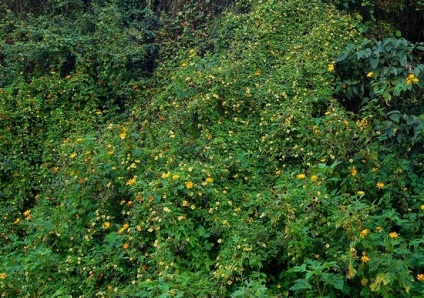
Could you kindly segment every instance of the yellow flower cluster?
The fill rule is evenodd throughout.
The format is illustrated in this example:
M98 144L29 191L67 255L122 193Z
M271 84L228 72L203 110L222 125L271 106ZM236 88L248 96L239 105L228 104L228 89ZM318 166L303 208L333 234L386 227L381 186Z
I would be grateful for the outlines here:
M361 231L360 236L361 238L365 238L365 236L369 234L370 230L369 232L369 229L365 229Z
M328 66L328 70L329 72L333 72L335 67L334 63L330 63Z
M376 187L379 189L383 189L385 185L383 185L385 184L381 182L377 182Z
M123 225L121 229L119 229L118 233L121 234L123 234L125 230L129 228L129 226L127 223Z
M413 74L409 74L406 79L406 84L409 85L410 85L414 83L418 83L419 81L419 79Z
M417 277L416 277L418 281L424 281L424 274L417 274Z
M7 275L7 274L3 272L4 273L0 273L0 279L5 279Z

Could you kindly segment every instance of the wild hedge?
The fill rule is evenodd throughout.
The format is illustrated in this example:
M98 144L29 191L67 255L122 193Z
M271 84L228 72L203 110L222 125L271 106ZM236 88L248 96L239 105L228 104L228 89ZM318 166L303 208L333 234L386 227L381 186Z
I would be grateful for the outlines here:
M1 109L2 131L8 141L3 143L2 184L2 246L3 264L0 271L0 287L5 295L15 297L117 297L420 297L424 292L424 267L423 248L424 186L422 182L422 113L413 109L422 99L422 60L409 52L410 44L404 41L396 50L405 55L413 70L403 69L387 48L380 51L378 41L363 42L357 20L320 1L293 0L292 1L240 1L213 21L181 31L176 24L193 14L183 12L175 19L163 17L164 26L156 32L162 46L157 52L162 59L151 77L145 77L130 68L137 62L123 63L131 50L140 49L133 59L143 58L145 41L139 49L134 43L134 30L120 32L121 23L105 22L100 16L109 17L110 7L103 7L94 31L84 36L98 42L80 51L79 44L66 43L61 49L71 49L75 57L75 69L64 76L56 66L36 78L26 76L20 61L8 58L16 76L10 82L3 78ZM386 121L403 127L390 135L381 127ZM102 25L113 27L104 31L110 39L95 38ZM388 59L371 62L375 50ZM386 63L401 70L394 74L385 71ZM395 94L392 82L399 82L403 89ZM355 54L372 52L355 61ZM381 93L375 92L376 85L385 88ZM390 108L395 103L400 116ZM386 89L392 97L388 100L384 93ZM397 42L386 39L384 45Z

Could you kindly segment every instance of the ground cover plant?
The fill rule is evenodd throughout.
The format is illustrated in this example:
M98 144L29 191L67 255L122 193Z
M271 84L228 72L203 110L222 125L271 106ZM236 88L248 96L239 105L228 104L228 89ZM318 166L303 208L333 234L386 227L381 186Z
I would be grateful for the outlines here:
M424 185L422 181L423 147L423 45L389 34L380 39L365 33L361 15L338 10L340 2L295 0L281 1L246 1L202 3L163 1L59 2L49 1L44 10L31 11L24 16L12 5L2 10L8 16L1 28L0 83L0 178L1 240L0 291L4 297L422 297L424 293Z

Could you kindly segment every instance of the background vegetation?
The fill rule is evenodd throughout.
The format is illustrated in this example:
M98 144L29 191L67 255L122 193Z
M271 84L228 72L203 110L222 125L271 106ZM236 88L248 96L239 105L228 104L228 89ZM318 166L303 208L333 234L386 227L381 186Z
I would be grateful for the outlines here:
M0 291L4 297L422 297L424 293L424 229L423 138L424 131L423 94L423 1L367 1L245 0L237 1L47 0L8 0L0 6L0 121L0 182L1 238Z

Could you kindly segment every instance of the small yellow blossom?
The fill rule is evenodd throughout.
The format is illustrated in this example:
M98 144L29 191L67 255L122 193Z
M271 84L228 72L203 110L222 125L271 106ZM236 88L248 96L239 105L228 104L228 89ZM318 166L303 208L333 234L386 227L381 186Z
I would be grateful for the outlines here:
M416 280L417 279L419 281L424 281L424 274L417 274Z
M31 213L30 215L31 210L27 210L22 214L28 219L32 218L31 217Z
M317 175L313 175L312 177L311 175L311 181L315 182L316 181L318 180L318 176Z
M122 138L122 140L126 138L127 132L125 129L124 131L119 134L120 138L121 140Z
M118 233L121 234L123 234L125 231L126 230L122 228L120 229L119 229Z
M129 245L128 243L124 243L123 246L124 249L128 249Z
M164 178L164 179L169 177L171 173L169 171L166 173L162 173L161 177Z
M209 177L208 178L207 177L205 181L209 183L212 183L213 182L213 178Z
M369 256L364 255L361 257L361 261L364 263L368 262L372 259L368 257Z
M5 279L7 276L8 275L4 272L2 273L0 273L0 279Z
M189 181L185 183L187 189L189 189L193 188L194 185L193 182Z
M370 231L367 229L365 229L361 231L360 236L361 238L365 238L365 236L369 234Z
M194 49L191 49L189 52L189 57L191 58L197 55L196 54L196 53Z
M179 175L173 175L172 178L173 180L177 180L179 177Z
M421 205L420 208L422 210L424 210L424 205Z
M104 229L108 229L110 226L110 222L105 222L103 225L103 227Z
M373 77L374 73L372 70L371 72L367 73L367 76L368 78Z
M298 177L296 178L300 180L305 178L307 176L304 174L299 174L295 177Z
M356 122L360 124L360 131L363 131L367 125L368 123L367 119L365 117L361 119L361 121Z
M328 63L328 70L329 72L333 72L335 67L334 63L330 63L329 65Z
M129 227L129 225L130 224L126 223L121 227L124 229L128 229Z
M352 171L350 171L352 176L356 176L357 174L357 170L355 166L353 166L351 170Z
M134 177L133 178L128 180L126 183L126 185L131 186L135 184L136 182L136 176Z
M385 184L381 182L377 182L376 187L379 189L383 189L385 185Z
M77 155L76 153L72 153L70 156L71 159L75 158Z
M396 232L392 232L388 234L390 235L389 236L392 238L396 238L400 235Z
M360 196L362 196L366 193L363 191L359 191L356 193Z
M410 85L414 83L418 83L419 81L419 79L413 74L409 74L406 79L406 84L409 85Z

